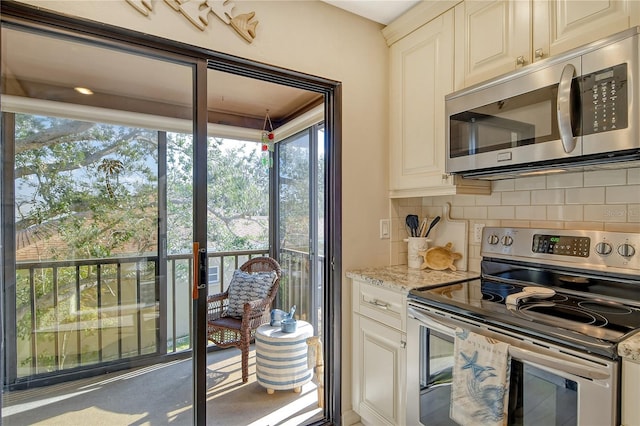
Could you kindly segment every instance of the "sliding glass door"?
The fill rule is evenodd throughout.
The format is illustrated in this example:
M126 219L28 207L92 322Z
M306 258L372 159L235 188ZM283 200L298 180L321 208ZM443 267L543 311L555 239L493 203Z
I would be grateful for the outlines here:
M280 307L298 305L297 318L311 322L325 344L325 416L332 421L340 412L340 369L339 148L330 142L339 139L339 121L334 113L340 102L339 83L163 40L111 26L57 15L17 2L8 2L2 9L1 167L1 271L2 359L0 377L3 384L2 424L30 424L45 421L82 423L92 416L117 423L205 423L213 394L209 386L206 297L226 288L232 271L248 257L269 254L284 266ZM275 144L263 145L262 130L276 129ZM194 258L194 241L205 254ZM36 387L39 392L13 392Z
M15 390L38 383L55 383L75 378L85 379L104 372L160 362L165 355L187 350L192 346L190 293L193 193L193 66L141 52L133 53L71 37L6 25L2 27L2 116L4 291L4 384ZM166 398L161 387L152 386L163 374L161 367L140 371L139 378L150 383L144 395L130 390L111 393L103 380L83 381L83 391L62 393L54 386L51 397L77 399L77 423L81 423L96 406L118 414L119 408L135 400L141 409L130 421L164 422L176 416L190 422L192 386L191 359L183 359L181 368L188 374L167 378L178 391L164 412L157 412L156 398ZM3 424L32 423L57 417L55 410L28 410L29 402L14 402L5 398ZM74 422L67 412L64 420Z

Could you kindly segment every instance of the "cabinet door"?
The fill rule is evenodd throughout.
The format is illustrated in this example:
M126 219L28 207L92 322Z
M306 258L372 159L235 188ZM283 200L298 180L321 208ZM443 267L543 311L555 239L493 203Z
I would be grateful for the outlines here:
M392 196L399 196L402 190L423 190L429 187L448 185L443 179L445 154L444 109L444 96L453 91L453 11L449 11L416 30L390 47L390 187ZM405 195L427 195L425 192Z
M640 407L637 402L640 401L640 363L635 362L628 359L623 359L622 364L622 400L621 405L622 415L622 425L632 425L637 423L638 419L640 419Z
M533 0L534 11L533 26L533 50L548 46L544 53L544 57L558 54L571 49L600 39L635 25L634 16L638 14L638 0L559 0L553 1L541 0Z
M353 317L353 407L360 416L364 424L381 425L400 425L405 423L406 380L405 376L406 360L406 352L405 347L406 335L396 330L356 313Z
M455 7L456 41L456 67L461 67L463 71L463 86L466 87L510 71L531 62L531 6L529 1L513 1L496 0L492 1L466 1Z

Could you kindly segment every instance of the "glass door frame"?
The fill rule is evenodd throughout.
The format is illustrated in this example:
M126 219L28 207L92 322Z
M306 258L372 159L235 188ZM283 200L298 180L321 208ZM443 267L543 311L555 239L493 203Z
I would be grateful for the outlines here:
M217 52L209 52L208 69L227 72L242 76L317 92L324 95L324 150L326 159L325 184L325 226L324 235L326 258L324 265L325 282L323 292L324 306L322 322L326 330L341 330L342 324L341 312L342 290L342 251L341 246L342 224L342 191L341 178L342 174L341 121L342 86L340 82L289 70ZM336 335L323 334L323 345L325 369L324 379L325 397L324 415L326 420L339 425L341 410L341 362L342 354L341 333L337 331ZM272 172L270 179L270 211L275 212L277 208L276 180ZM277 228L271 219L270 256L277 259ZM275 214L270 213L271 218L275 218ZM278 161L277 154L273 164Z
M318 92L324 94L325 122L325 154L327 158L327 166L325 178L325 239L327 258L325 265L325 306L323 323L327 325L326 329L335 331L337 336L324 337L325 381L325 420L340 425L341 401L341 285L341 232L342 222L341 207L341 111L342 91L340 82L289 70L186 44L159 38L132 30L39 9L33 6L9 1L2 3L1 24L82 38L97 45L114 47L152 56L165 60L170 59L193 66L194 72L193 92L194 142L194 156L197 160L194 164L194 240L199 242L201 247L206 248L206 205L206 157L207 135L206 74L208 69L214 69L271 82ZM194 424L206 424L206 327L200 326L194 338L198 343L194 350ZM198 300L194 303L198 308L194 318L200 325L206 310L206 291L200 291ZM15 251L9 254L5 245L1 261L6 265L12 258L15 262ZM2 191L7 187L3 177L8 173L2 165ZM7 365L0 365L0 382L4 384L4 369ZM0 285L4 289L7 271L0 275ZM4 304L7 299L1 298L0 317L5 314ZM1 332L3 350L6 334ZM2 232L3 242L8 237ZM13 227L14 223L6 223L2 223ZM3 407L0 402L0 416Z
M321 330L319 326L320 321L316 307L319 302L316 288L319 269L319 230L318 224L319 204L318 196L319 192L319 184L318 179L323 177L318 176L318 163L319 157L318 152L319 144L323 142L319 140L318 135L319 130L324 128L324 120L321 122L310 126L276 143L274 151L274 163L271 176L273 190L275 194L271 199L274 207L272 211L276 213L271 216L270 228L273 232L272 240L275 248L275 252L278 256L285 247L281 247L282 238L280 234L281 224L281 212L279 188L282 181L280 174L281 154L288 144L297 142L298 138L306 136L307 140L308 158L309 166L307 172L309 200L307 211L309 225L308 230L309 269L307 273L311 287L306 297L307 304L311 309L307 321L311 323L314 329L320 336ZM287 311L291 306L278 306Z

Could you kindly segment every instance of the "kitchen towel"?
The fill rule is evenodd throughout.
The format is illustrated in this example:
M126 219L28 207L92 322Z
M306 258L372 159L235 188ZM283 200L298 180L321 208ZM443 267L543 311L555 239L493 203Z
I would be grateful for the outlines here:
M461 329L457 327L454 342L454 361L450 413L451 419L462 425L472 425L495 426L507 424L507 415L510 368L509 345L505 343Z

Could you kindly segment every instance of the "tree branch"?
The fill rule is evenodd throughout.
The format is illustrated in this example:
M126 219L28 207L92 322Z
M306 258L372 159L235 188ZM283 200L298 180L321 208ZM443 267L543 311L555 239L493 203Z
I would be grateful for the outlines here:
M29 166L19 167L15 169L15 179L22 178L22 177L39 173L44 174L52 170L59 172L74 170L83 167L85 167L98 161L104 157L117 151L120 147L138 136L136 131L130 133L125 137L118 140L100 150L94 152L88 151L83 151L82 161L78 163L66 163L62 162L46 164L44 167L37 167ZM54 140L52 144L56 143Z
M73 121L58 125L20 139L16 140L15 149L16 155L29 150L39 149L46 146L54 145L60 142L58 138L74 136L79 138L73 140L79 140L84 139L81 134L92 128L96 123L78 121Z

